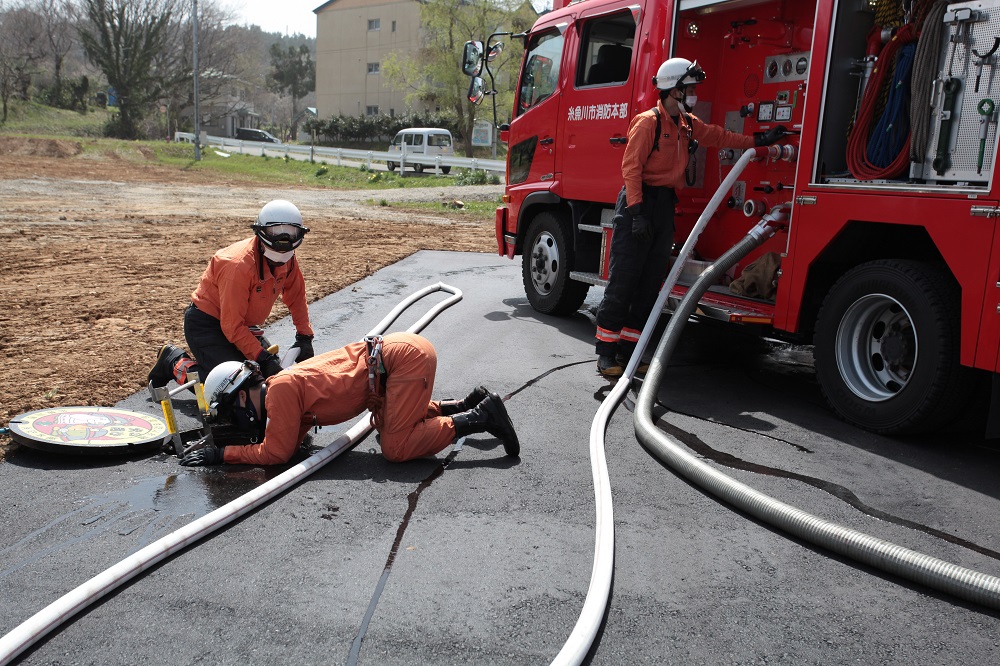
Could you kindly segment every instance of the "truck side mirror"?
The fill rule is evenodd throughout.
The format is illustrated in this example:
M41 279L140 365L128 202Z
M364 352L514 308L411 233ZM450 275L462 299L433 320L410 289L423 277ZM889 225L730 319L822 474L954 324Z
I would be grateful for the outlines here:
M486 56L486 62L492 62L502 53L504 49L504 45L502 42L498 42L491 47L489 52Z
M479 41L467 41L464 46L462 61L462 72L469 76L478 77L482 70L483 64L483 44Z
M470 102L477 105L481 103L485 95L485 85L483 79L475 75L471 80L467 96Z

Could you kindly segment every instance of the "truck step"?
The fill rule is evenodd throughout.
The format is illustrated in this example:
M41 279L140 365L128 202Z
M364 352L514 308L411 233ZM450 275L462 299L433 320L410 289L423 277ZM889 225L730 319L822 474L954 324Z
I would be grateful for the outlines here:
M729 292L727 287L719 285L711 287L700 300L696 314L713 319L735 323L763 325L772 325L774 317L774 303L769 301L738 296ZM664 312L674 312L691 285L677 283L664 308ZM607 286L607 281L602 279L595 273L571 272L569 278L598 286Z

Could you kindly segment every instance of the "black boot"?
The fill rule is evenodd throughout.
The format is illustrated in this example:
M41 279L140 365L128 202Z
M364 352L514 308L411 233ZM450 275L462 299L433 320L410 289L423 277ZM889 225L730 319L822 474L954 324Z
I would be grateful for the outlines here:
M186 364L185 371L194 364L193 360L184 350L172 345L166 344L160 350L156 362L153 367L149 372L147 381L152 383L154 387L159 387L166 386L170 380L176 380L174 369L178 362L185 359L191 362Z
M508 456L515 457L519 456L520 446L515 430L501 398L495 393L489 393L487 398L470 410L451 416L458 436L487 432L503 442L504 449Z
M488 397L489 392L484 386L480 385L471 391L464 399L459 401L455 400L439 401L442 416L450 416L467 411L481 402Z

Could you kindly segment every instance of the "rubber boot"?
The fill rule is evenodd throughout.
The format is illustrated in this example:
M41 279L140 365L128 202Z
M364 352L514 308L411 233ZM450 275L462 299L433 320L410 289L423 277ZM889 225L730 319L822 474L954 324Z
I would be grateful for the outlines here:
M462 400L452 400L440 401L439 404L442 416L450 416L467 411L481 402L488 397L489 392L484 386L480 385L474 389Z
M152 383L154 387L166 386L170 380L175 380L179 384L186 382L187 372L195 365L195 361L184 350L172 345L166 344L160 350L156 362L148 375L147 381Z
M520 447L518 438L506 409L501 398L495 393L490 392L488 397L470 410L452 416L456 432L459 437L478 433L487 432L502 441L506 454L511 457L519 457Z

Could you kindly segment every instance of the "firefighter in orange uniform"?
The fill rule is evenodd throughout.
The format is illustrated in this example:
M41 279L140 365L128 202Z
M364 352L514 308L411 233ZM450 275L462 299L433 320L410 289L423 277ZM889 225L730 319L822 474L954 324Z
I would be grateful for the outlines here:
M597 314L596 348L598 373L608 378L621 376L650 313L667 272L674 239L674 211L677 198L675 191L682 188L690 156L699 144L742 149L774 143L787 132L779 125L756 137L730 132L719 126L707 124L689 112L696 102L695 85L705 80L705 73L697 63L681 58L671 58L661 65L652 81L660 92L657 106L635 116L630 124L622 166L624 184L616 204L610 261L609 281Z
M171 378L182 384L187 381L187 372L197 371L202 381L213 368L226 361L255 360L266 378L282 370L277 355L266 351L270 345L260 328L270 313L279 295L290 312L296 331L294 348L298 348L298 361L313 357L313 331L309 321L304 279L294 253L308 231L296 206L286 200L273 200L263 207L252 227L255 235L218 251L212 258L192 296L184 318L185 336L193 358L181 348L169 344L162 347L147 379L155 386L165 386Z
M227 421L250 438L251 445L219 447L199 441L179 461L187 467L225 463L278 464L289 461L311 428L346 422L370 408L375 428L379 431L383 457L396 463L436 454L463 435L486 432L501 440L508 456L519 456L519 441L501 397L479 385L464 400L431 401L437 362L436 350L427 339L412 333L394 333L381 337L367 338L296 364L265 381L253 362L226 362L216 367L205 380L205 397L220 419Z

